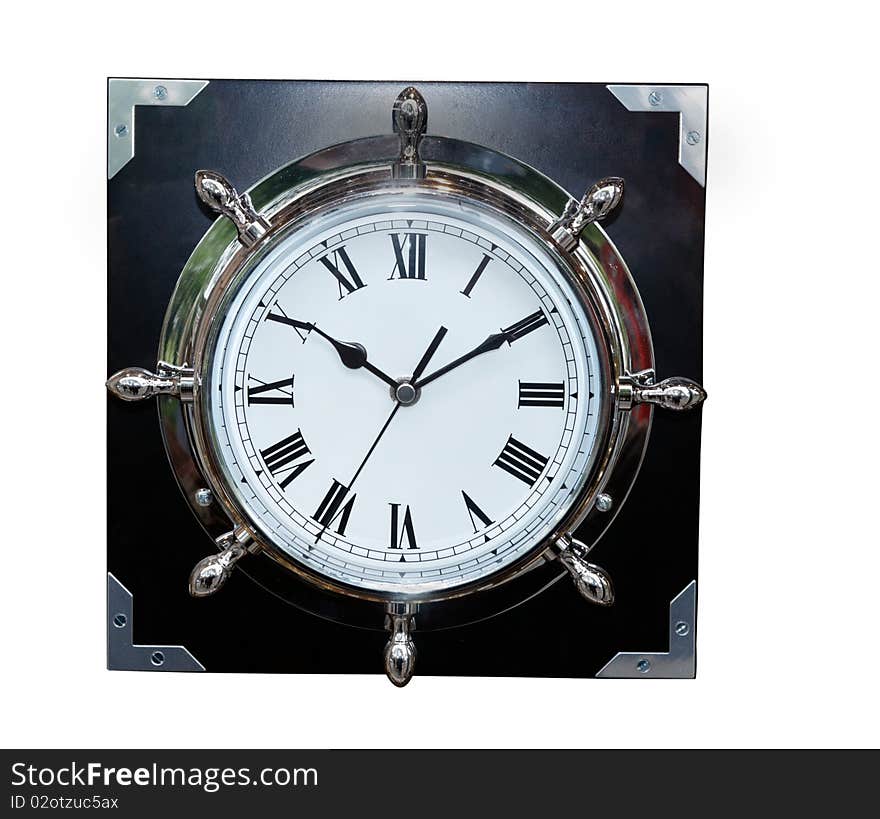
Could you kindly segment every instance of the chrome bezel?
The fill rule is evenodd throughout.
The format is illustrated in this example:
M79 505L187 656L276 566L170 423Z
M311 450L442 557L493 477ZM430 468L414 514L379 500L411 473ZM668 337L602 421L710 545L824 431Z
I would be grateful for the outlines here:
M472 622L507 609L540 592L563 574L552 547L575 528L581 541L596 543L621 507L637 475L649 435L651 407L620 408L618 380L627 373L653 368L653 355L647 321L641 300L623 259L598 224L587 226L576 249L565 253L551 238L547 228L561 215L570 197L552 181L519 161L478 145L442 138L425 138L421 150L428 169L424 179L393 179L391 169L398 141L391 137L376 137L332 146L279 169L248 191L257 208L273 227L252 247L243 248L230 221L220 217L208 230L183 269L167 311L159 348L159 360L194 367L195 387L191 405L164 397L158 401L163 437L176 478L195 515L214 539L234 525L244 525L258 542L263 560L256 555L240 568L276 594L316 614L356 625L381 628L374 603L387 601L433 603L419 612L419 630ZM599 333L602 375L610 400L603 401L602 440L589 477L557 527L538 545L516 561L481 579L443 591L425 594L381 593L341 584L311 570L265 540L229 490L211 446L201 377L222 312L254 258L303 221L361 198L415 187L429 195L463 197L518 221L557 259ZM207 508L194 501L198 488L210 487L216 501ZM612 510L604 513L594 506L596 495L605 492L615 498Z

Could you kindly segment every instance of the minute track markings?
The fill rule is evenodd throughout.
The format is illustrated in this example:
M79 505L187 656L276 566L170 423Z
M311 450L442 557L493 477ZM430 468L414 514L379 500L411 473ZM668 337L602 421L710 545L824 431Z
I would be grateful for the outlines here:
M429 551L419 555L419 560L430 562L444 558L438 556L440 552L449 552L466 556L474 548L470 539L459 543L444 547L441 549ZM519 517L516 509L512 514L498 524L500 532L506 531ZM387 560L386 555L366 546L366 556L379 561ZM431 572L440 572L446 574L461 570L461 564L455 564L454 566L444 569L431 570L430 572L424 572L425 576L431 576ZM535 493L532 493L523 506L531 506L534 501ZM500 549L502 555L516 544ZM486 560L485 556L472 558L478 562L482 562ZM339 542L350 546L355 545L343 540ZM306 543L305 548L310 551L313 547ZM340 518L340 512L337 508L336 518ZM291 512L298 514L295 509L291 508ZM576 468L572 468L569 472L576 472ZM330 541L338 546L337 540ZM537 492L538 496L544 492ZM563 451L568 447L562 447ZM234 458L232 462L237 463ZM351 552L351 547L347 551ZM352 497L349 502L353 501Z
M469 576L474 570L462 568L469 563L468 556L470 552L468 545L469 541L463 541L459 544L449 544L449 547L445 547L441 550L445 553L453 549L457 553L462 555L462 563L446 566L442 571L443 576L456 575L459 571L462 577ZM276 508L275 504L277 501L280 505L289 509L292 516L298 521L301 519L300 513L291 507L285 500L283 496L279 496L276 489L277 485L273 482L267 486L264 478L261 483L273 498L270 502L271 507L264 509L266 513L273 516L281 512L281 508ZM531 277L528 269L514 263L515 259L511 258L509 263L502 256L503 251L497 251L499 262L508 266L524 280L526 284L534 289L537 285L532 286ZM439 230L453 237L457 235L461 236L462 240L482 247L481 242L486 240L477 241L479 235L469 236L470 231L464 231L460 228L453 228L447 225L441 225ZM563 345L571 343L567 339L566 325L557 317L550 315L550 325L554 327L555 333L560 336L560 340ZM506 529L518 519L526 510L527 504L523 504L518 509L514 510L497 524L500 529ZM560 458L564 457L563 452L568 449L570 444L575 443L569 440L577 427L572 427L571 421L568 421L568 430L560 430L563 439L562 442L563 446L559 453ZM263 292L269 292L269 295L263 297L264 305L261 305L255 312L255 320L265 319L268 310L265 306L274 295L280 291L274 290L270 289ZM245 338L241 344L235 349L240 349L244 353L248 348L249 342L257 328L256 324L246 324L244 332ZM578 339L578 349L580 349L581 339L587 341L588 346L592 340L582 329L584 325L582 320L578 315L576 318L579 332L573 334L573 338ZM568 385L568 390L575 392L578 390L578 374L569 371L569 374L566 379ZM315 260L321 254L317 253L311 256L307 252L299 254L298 267L301 267ZM285 534L285 540L291 538L299 544L301 541L299 536L289 531L286 525L287 519L282 516L281 521L282 529ZM589 375L591 386L593 382L593 376L590 370L591 348L587 346L584 354L587 360L586 364L587 368L583 373ZM360 234L365 234L374 229L374 225L361 223L353 228ZM374 224L382 226L375 232L389 234L389 222L386 218ZM551 305L547 303L547 299L543 292L535 291L540 299L545 310L552 310ZM584 438L583 443L585 445L582 449L578 447L578 451L583 452L589 451L595 438ZM354 241L351 236L353 229L346 227L346 231L340 231L345 234L350 245ZM381 556L371 547L366 547L366 551L375 560ZM228 437L230 433L235 427L230 427L224 426L221 432L224 437ZM348 545L344 540L339 540L338 547L348 551ZM396 232L406 232L399 227L399 223L396 219L393 223L393 227ZM234 411L240 413L240 409L234 409L230 395L228 397L230 412ZM587 396L585 387L581 385L580 390L583 399L586 403ZM328 567L328 573L334 575L338 575L338 571L334 566ZM423 573L426 577L429 576L437 576L437 570L431 570ZM235 366L234 368L238 374L246 366L243 362L240 366ZM422 558L427 559L433 555L433 550L422 554ZM479 562L482 562L486 560L485 554L481 552L482 556L474 558ZM332 245L334 241L339 242L339 237L337 236L328 240L328 244ZM416 222L416 229L420 230L424 230L423 223ZM476 297L479 293L479 288L483 285L479 285L471 293ZM353 566L352 570L357 572L358 576L363 576L363 570L359 568L355 570ZM427 231L437 230L434 224L428 224ZM573 416L573 411L566 410L566 416ZM535 496L529 495L529 503L533 503ZM280 281L285 282L291 277L286 276ZM251 444L247 444L245 449L252 450ZM328 540L335 543L335 539L329 538L330 532L328 532ZM237 407L241 407L241 405L237 400L234 402ZM523 334L517 333L518 338L523 338ZM241 394L243 398L247 395L243 390ZM247 358L242 358L238 361L245 362ZM354 250L350 258L355 259ZM516 543L521 540L520 536L517 536ZM238 385L242 383L239 377L237 381ZM570 355L566 355L566 359L570 361ZM579 355L578 362L582 359L581 353ZM504 553L507 548L499 550ZM577 406L576 402L572 402L573 406ZM580 435L578 432L578 441L580 441ZM394 573L388 572L389 577ZM564 502L560 497L559 502ZM580 373L580 365L577 372ZM458 286L460 289L461 285L459 282ZM271 312L278 312L276 309ZM240 441L236 446L240 446ZM278 287L277 283L273 286ZM237 433L234 437L238 438ZM417 519L414 523L418 524ZM262 507L261 503L257 505ZM344 223L347 225L352 223Z
M450 552L454 554L460 554L466 557L474 547L470 539L459 543L444 547L441 549L428 551L418 555L419 561L424 561L431 562L435 560L444 559L438 556L440 552ZM517 509L503 521L498 524L499 532L505 531L520 518ZM371 548L367 547L365 550L371 559L380 561L387 560L387 556ZM452 567L425 572L425 576L430 576L431 572L439 572L443 574L453 573L462 569L461 564L456 564ZM353 495L346 504L347 510L344 508L340 510L337 504L335 518L338 519L346 511L351 512L350 507L354 499ZM529 506L533 505L536 495L540 495L544 492L535 490L524 502L523 506ZM505 553L516 544L500 549L501 554ZM479 562L484 562L487 558L485 556L472 558ZM341 542L351 546L355 545L343 540ZM305 548L311 550L312 546L306 544ZM337 540L333 539L332 542L338 546ZM489 539L484 537L484 542L488 542ZM333 482L341 487L338 481ZM297 512L292 507L291 512ZM562 448L563 452L567 447ZM347 551L351 552L351 547ZM572 472L577 470L571 469Z

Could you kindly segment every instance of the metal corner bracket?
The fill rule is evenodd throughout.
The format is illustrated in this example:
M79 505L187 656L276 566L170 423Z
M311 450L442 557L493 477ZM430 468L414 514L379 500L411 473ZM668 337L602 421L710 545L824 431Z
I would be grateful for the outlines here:
M186 106L208 85L208 80L156 79L132 79L110 78L108 82L108 160L107 179L111 179L133 158L135 151L135 119L134 106L139 105Z
M119 581L113 574L108 572L108 664L108 670L184 671L205 671L204 666L183 646L138 645L132 643L133 625L133 596Z
M596 674L598 678L637 678L646 677L670 679L690 679L695 677L696 665L695 645L696 633L696 580L689 583L671 602L669 608L669 648L667 652L642 653L630 652L619 652Z
M704 188L706 177L708 91L707 85L671 85L667 86L637 85L606 85L607 89L631 112L679 112L679 164Z

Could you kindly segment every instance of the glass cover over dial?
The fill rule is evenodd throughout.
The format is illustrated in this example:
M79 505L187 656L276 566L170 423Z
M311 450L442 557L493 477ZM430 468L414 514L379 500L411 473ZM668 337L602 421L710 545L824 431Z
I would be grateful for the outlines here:
M532 550L567 513L590 473L604 396L598 332L559 263L529 231L507 217L459 198L397 192L354 201L284 235L254 261L226 307L209 350L203 392L214 453L236 503L265 540L292 560L332 582L368 592L414 594L445 592L492 575Z

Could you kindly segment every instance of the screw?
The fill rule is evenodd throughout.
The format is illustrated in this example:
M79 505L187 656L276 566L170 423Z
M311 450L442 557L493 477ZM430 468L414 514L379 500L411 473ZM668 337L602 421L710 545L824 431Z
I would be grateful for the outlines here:
M198 506L207 507L211 505L213 501L213 494L211 490L206 488L201 488L195 492L194 498Z
M610 511L613 505L613 501L610 495L603 493L596 498L596 508L601 512L606 512Z
M128 128L126 124L120 123L115 126L114 132L117 138L121 138L125 137L128 133Z
M125 614L121 613L117 613L113 619L113 625L117 628L124 628L127 623L127 618Z
M151 662L153 665L158 667L164 665L165 658L163 652L159 651L154 651L150 657Z
M683 637L688 635L690 630L689 624L684 621L678 621L675 626L675 630L676 634Z
M699 143L701 139L701 134L697 131L689 131L686 136L686 140L689 145L695 145Z
M657 106L661 104L663 98L661 93L657 91L652 91L649 95L649 103L653 106Z
M159 100L163 100L167 98L168 92L166 87L162 85L157 85L153 91L153 95L155 99Z
M651 666L650 661L646 659L642 659L637 663L636 667L639 672L645 674L650 670Z

